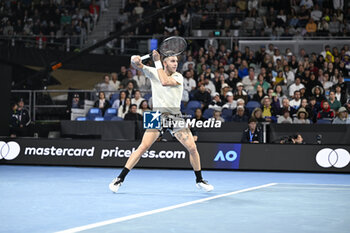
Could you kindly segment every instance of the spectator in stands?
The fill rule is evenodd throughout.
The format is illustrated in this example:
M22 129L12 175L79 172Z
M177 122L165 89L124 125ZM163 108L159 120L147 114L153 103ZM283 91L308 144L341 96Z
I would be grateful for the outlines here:
M238 82L236 86L236 90L234 94L234 100L243 99L245 102L246 104L248 101L248 96L245 90L243 90L243 86L244 86L242 82Z
M143 116L143 113L146 112L151 111L150 106L149 108L148 102L147 100L143 100L143 102L142 100L137 110L137 112Z
M69 106L71 107L69 108L83 108L84 106L84 102L80 99L80 95L77 93L76 92L73 96L71 103Z
M110 80L109 75L108 76L107 74L103 76L103 82L97 84L95 87L98 92L102 92L106 93L107 98L109 99L111 95L112 95L115 90L114 89L110 84Z
M264 91L264 90L261 85L258 85L256 89L256 93L253 96L252 100L255 101L259 102L260 103L261 101L266 95Z
M194 96L194 100L200 101L202 105L202 109L207 108L211 101L211 96L207 90L206 89L204 85L205 84L201 84L199 88L195 93Z
M241 66L240 66L238 71L238 75L240 79L244 79L242 78L249 75L248 64L246 60L243 60Z
M233 93L231 92L227 92L226 95L226 103L222 106L223 110L224 108L233 110L234 109L237 107L237 101L233 99Z
M141 102L145 99L141 97L141 92L139 90L135 90L134 96L135 97L131 99L131 103L137 105L135 106L140 106Z
M335 115L333 111L330 108L328 101L327 102L326 100L321 102L321 109L318 113L317 115L317 119L333 119Z
M242 82L244 86L244 88L247 92L248 95L253 95L254 93L254 88L257 81L257 77L255 75L254 68L250 67L249 70L248 75L243 77Z
M132 98L134 98L135 92L134 83L132 81L128 81L130 82L127 82L126 91L127 97Z
M216 88L213 82L207 77L205 77L204 80L205 89L209 92L211 96L215 96L214 95L216 91Z
M248 122L248 128L244 130L242 134L241 141L243 143L263 143L263 134L261 130L257 126L257 121L255 118L251 118Z
M222 112L218 110L214 110L213 115L214 116L210 118L207 120L212 120L224 122L225 121L224 118L221 117L221 114Z
M124 120L139 121L143 121L143 116L137 112L137 106L136 104L132 104L131 103L130 108L127 114L125 114L124 119Z
M337 84L338 85L341 87L341 91L345 96L347 92L348 87L347 89L347 84L344 80L344 77L341 75L339 75L338 78L336 85L333 86L333 89L335 89Z
M9 126L10 136L12 138L16 138L14 137L20 136L20 129L19 125L20 125L18 117L18 115L17 111L18 107L17 103L12 103L11 106L11 113L9 122Z
M312 93L315 98L316 98L316 102L319 104L326 99L324 95L323 96L324 91L322 87L320 86L316 86L312 89Z
M298 111L296 115L298 115L294 118L293 123L296 124L309 124L311 123L309 119L308 118L308 113L305 108L301 107Z
M127 74L126 78L124 78L121 82L120 87L124 89L128 89L128 87L127 87L131 81L133 85L133 88L138 89L138 86L136 80L132 78L134 77L131 70L127 70L126 74Z
M290 114L290 116L294 116L295 112L296 114L296 109L290 106L290 102L288 98L283 98L282 101L282 107L280 109L278 114L281 115L283 115L284 111L288 111Z
M313 19L311 18L310 17L308 24L307 22L306 27L307 35L311 37L316 36L317 26Z
M341 25L339 21L338 22L337 18L335 14L332 18L331 22L329 22L329 32L330 32L332 36L339 36L341 29Z
M121 66L120 71L118 74L118 77L120 81L122 81L127 78L127 70L125 66Z
M214 95L214 96L208 107L209 108L216 109L214 110L220 111L222 110L222 106L224 105L223 101L221 99L220 94L216 92Z
M110 79L109 84L114 91L117 91L118 90L120 85L120 81L118 79L118 74L114 72L112 73L111 74L111 81Z
M248 122L248 117L245 113L245 108L242 106L238 106L236 110L236 112L232 117L232 121L235 122Z
M348 113L345 107L340 107L342 108L339 108L338 114L336 118L333 120L332 124L350 124L350 116L349 118Z
M323 87L325 92L329 92L333 86L335 84L329 80L329 75L328 73L324 73L323 76L323 81L322 79L321 83Z
M330 109L334 110L336 113L341 106L341 103L337 100L335 95L335 91L330 91L329 98L328 97L328 102L330 106Z
M282 115L279 115L277 119L277 123L280 124L289 124L293 123L293 121L291 117L290 116L290 112L286 109L285 108L282 112Z
M224 81L222 74L221 77L223 79L221 85L221 93L220 91L221 98L223 101L224 103L225 101L226 95L229 91L230 93L231 88L230 87L226 82L225 84L225 79Z
M273 82L273 86L280 85L286 85L287 83L287 81L283 74L283 71L279 71L277 75L278 76L273 77L272 82Z
M183 81L184 91L187 91L189 93L196 89L196 83L194 79L193 78L191 71L187 70L184 73L184 77Z
M311 17L314 21L319 22L321 21L322 17L322 11L319 10L319 5L317 4L315 4L313 9L310 14Z
M24 106L24 102L22 98L18 101L17 106L18 106L16 112L18 116L18 120L20 133L21 136L27 136L28 134L28 128L31 122L31 118L29 112Z
M211 49L212 48L216 49L215 50L215 51L219 48L219 44L217 39L214 36L214 32L212 31L210 32L209 33L207 40L206 38L204 45L206 51L207 49L207 51Z
M112 106L110 105L109 101L105 98L105 93L103 92L99 92L99 99L95 102L94 106L95 108L99 108L102 112L102 115L104 115L105 111Z
M300 106L301 102L301 98L300 91L295 91L294 94L293 98L290 102L290 106L295 109L297 110Z
M280 106L282 105L282 101L284 98L288 98L286 97L288 96L284 95L282 86L281 85L277 85L274 90L278 99L280 104L281 104Z
M116 99L112 105L112 108L119 109L120 106L124 105L125 100L127 96L127 95L126 91L120 91L119 98L120 99Z
M318 112L320 111L320 106L317 104L316 99L314 96L311 96L309 100L309 103L307 107L306 108L307 112L309 113L309 117L313 123L316 123L317 119Z
M133 77L133 81L134 79L136 83L140 90L146 90L150 91L151 89L151 85L149 80L145 77L141 71L137 70L136 69L136 73Z
M346 102L346 94L343 93L341 89L341 86L339 85L335 85L335 96L338 101L340 101L341 105L343 106Z
M240 80L238 76L238 71L236 70L234 70L229 73L229 77L227 78L225 82L233 89L235 89L237 84ZM233 65L232 63L231 65Z
M263 116L267 122L276 122L276 111L271 105L271 99L267 96L265 96L262 101L262 107Z
M263 89L265 93L266 93L268 89L270 86L270 85L266 80L265 82L264 76L260 73L257 78L257 81L254 87L256 91L258 85L262 85L261 86Z
M252 111L251 118L255 118L256 119L258 123L265 122L266 122L265 118L263 118L262 113L262 112L261 108L256 108Z
M201 108L197 108L195 111L195 115L194 118L196 122L199 121L204 122L206 119L203 117L202 110Z
M131 105L131 100L128 96L125 100L124 104L122 106L121 104L118 110L118 114L117 116L124 119L125 116L128 112Z

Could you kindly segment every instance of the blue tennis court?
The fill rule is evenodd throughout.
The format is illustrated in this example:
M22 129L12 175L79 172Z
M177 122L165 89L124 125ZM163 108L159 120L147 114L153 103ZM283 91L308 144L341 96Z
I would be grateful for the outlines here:
M109 191L108 184L121 169L101 168L27 166L2 166L0 168L0 191L2 195L0 202L0 213L2 217L0 232L37 232L138 232L288 232L350 232L350 182L349 175L335 174L257 172L205 171L203 176L215 186L214 192L204 193L195 188L193 171L187 170L167 170L135 169L128 176L119 193L114 194Z

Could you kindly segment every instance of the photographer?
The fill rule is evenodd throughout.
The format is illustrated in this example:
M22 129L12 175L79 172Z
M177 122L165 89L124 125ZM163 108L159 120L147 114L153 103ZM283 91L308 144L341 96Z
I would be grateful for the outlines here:
M305 144L305 143L301 134L297 133L299 134L294 134L296 135L282 137L280 141L280 144Z

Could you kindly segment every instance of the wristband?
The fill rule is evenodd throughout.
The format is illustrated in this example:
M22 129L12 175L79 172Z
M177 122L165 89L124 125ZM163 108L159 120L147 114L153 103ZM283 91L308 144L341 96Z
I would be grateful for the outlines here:
M163 68L162 64L160 60L154 62L156 70L157 69L163 69Z

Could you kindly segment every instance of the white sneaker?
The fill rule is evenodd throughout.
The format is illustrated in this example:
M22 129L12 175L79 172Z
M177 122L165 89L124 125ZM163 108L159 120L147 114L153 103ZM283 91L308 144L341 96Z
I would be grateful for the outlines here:
M116 193L122 184L123 183L120 178L117 178L113 179L113 181L109 184L109 188L112 192Z
M209 192L213 190L215 188L207 182L208 181L202 180L201 181L196 183L197 188L201 189L207 192Z

